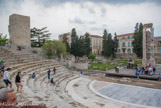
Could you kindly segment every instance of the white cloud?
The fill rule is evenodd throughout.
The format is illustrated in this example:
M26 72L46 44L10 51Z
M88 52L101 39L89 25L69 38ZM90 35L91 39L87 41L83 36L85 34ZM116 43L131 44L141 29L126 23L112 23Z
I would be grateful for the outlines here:
M161 27L161 15L159 11L161 8L160 6L153 3L148 2L137 4L127 4L115 5L113 4L88 2L76 3L68 2L55 5L49 7L45 7L44 5L33 0L24 0L24 2L19 3L9 2L2 8L0 16L0 33L8 34L8 27L9 15L14 14L12 13L20 14L28 16L30 16L31 20L31 27L35 27L39 28L44 27L46 26L52 34L52 38L53 38L57 39L59 34L70 32L72 28L76 28L77 32L79 35L83 35L85 32L89 32L91 34L101 35L103 34L103 30L106 29L113 34L116 32L119 34L132 32L134 31L134 27L137 22L148 23L153 23L154 25L155 31L155 35L161 35L161 30L157 27ZM80 23L76 22L78 21L82 22Z

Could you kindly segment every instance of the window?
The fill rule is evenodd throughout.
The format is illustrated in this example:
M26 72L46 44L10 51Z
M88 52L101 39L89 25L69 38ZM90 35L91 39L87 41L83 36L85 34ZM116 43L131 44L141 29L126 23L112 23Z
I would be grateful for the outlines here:
M120 42L118 42L118 47L120 47Z
M128 36L128 39L130 39L130 36Z
M123 42L122 45L124 48L126 46L125 42Z
M128 42L128 47L130 47L130 42Z
M120 53L120 49L117 49L117 52Z
M126 39L124 38L126 37L122 37L122 40Z
M161 48L159 48L159 52L157 52L161 54Z
M161 42L158 42L158 46L161 46Z
M127 52L130 53L131 53L131 49L128 49Z

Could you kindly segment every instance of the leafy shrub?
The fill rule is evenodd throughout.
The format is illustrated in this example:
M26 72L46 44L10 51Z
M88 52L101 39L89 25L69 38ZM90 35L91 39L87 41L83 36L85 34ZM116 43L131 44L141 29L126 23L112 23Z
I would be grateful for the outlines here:
M97 57L93 54L89 54L88 59L92 59L92 61Z

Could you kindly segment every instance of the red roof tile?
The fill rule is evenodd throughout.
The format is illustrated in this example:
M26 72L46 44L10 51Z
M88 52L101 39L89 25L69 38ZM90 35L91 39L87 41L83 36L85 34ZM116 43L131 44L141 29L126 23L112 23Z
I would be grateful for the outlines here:
M121 37L125 36L134 35L134 33L129 33L127 34L117 35L117 37Z

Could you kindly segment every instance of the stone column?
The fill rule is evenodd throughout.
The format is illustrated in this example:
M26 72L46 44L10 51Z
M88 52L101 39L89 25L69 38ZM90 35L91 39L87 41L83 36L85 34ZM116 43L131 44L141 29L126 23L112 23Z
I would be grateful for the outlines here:
M146 67L147 66L147 62L146 53L147 55L146 48L146 28L147 27L143 28L143 42L142 40L143 53L142 66Z
M151 50L150 55L150 61L149 61L152 66L155 66L154 51L154 28L151 28L151 34L150 35L151 39L150 50Z

